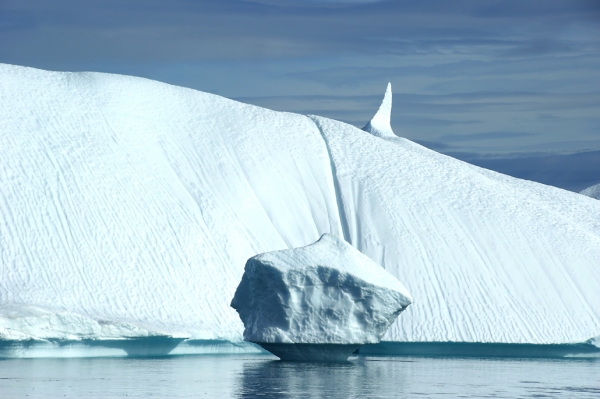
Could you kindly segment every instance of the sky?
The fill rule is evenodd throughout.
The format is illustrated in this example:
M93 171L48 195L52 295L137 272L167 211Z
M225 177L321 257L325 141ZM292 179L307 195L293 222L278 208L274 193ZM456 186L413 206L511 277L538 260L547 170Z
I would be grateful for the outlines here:
M52 70L107 72L139 76L213 93L276 110L321 115L363 127L377 110L388 82L392 83L394 93L392 126L396 134L448 155L504 173L576 191L600 182L600 0L418 0L211 0L100 0L0 0L0 62Z

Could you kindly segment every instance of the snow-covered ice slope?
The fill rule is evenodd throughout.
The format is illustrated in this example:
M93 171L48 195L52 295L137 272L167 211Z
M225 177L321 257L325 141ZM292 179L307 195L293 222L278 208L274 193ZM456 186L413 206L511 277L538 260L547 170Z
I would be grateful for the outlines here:
M66 313L114 325L109 334L121 330L179 337L242 339L243 325L229 305L249 257L264 252L307 245L326 233L338 234L404 282L415 300L384 338L388 340L541 343L582 342L600 334L600 202L575 193L505 176L452 159L400 138L380 138L343 123L322 118L275 112L200 92L138 78L94 73L58 73L0 64L0 303L11 312L0 310L0 318L19 318L19 309L45 309L34 314ZM24 339L13 327L23 323L0 323L0 334L6 339ZM53 337L52 327L29 333L33 338Z
M343 204L340 214L346 239L405 283L414 298L413 303L391 328L384 340L537 343L577 342L593 337L600 328L600 210L595 202L578 194L528 181L517 179L467 164L434 152L403 138L381 139L351 128L340 122L314 117L315 121L326 138L335 168L335 183Z
M339 231L329 157L320 132L308 117L270 111L200 92L133 77L91 73L56 73L2 64L0 71L0 245L1 257L0 302L29 304L52 310L70 311L104 320L132 321L146 328L188 334L198 338L240 337L244 327L229 304L248 258L258 253L300 246L317 240L323 232Z

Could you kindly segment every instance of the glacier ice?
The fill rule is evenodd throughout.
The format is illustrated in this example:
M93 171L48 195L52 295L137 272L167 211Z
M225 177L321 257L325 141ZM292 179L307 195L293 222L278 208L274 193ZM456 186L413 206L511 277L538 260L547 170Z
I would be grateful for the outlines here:
M192 90L134 77L96 73L64 73L0 64L0 304L13 308L43 308L46 316L28 319L30 323L44 323L53 315L71 314L116 326L137 326L141 335L153 332L196 340L242 341L243 324L229 306L248 259L256 254L308 245L327 232L342 238L397 278L409 289L415 301L390 328L382 340L402 342L478 342L547 344L581 342L600 335L600 313L598 260L600 256L600 202L560 189L499 174L450 158L398 137L378 137L344 123L320 117L276 112ZM116 334L135 335L136 328L79 330L64 317L73 337L114 338ZM23 339L61 337L65 332L28 328L16 323L10 333Z
M585 189L580 192L580 194L596 199L600 200L600 183L595 185L594 185Z
M244 274L231 303L244 323L244 339L259 344L284 359L291 358L285 344L296 344L294 358L309 359L315 356L306 352L301 344L319 344L311 347L321 358L328 348L343 344L349 349L345 358L362 344L379 342L391 324L412 300L407 290L399 281L370 259L336 236L325 233L318 241L305 247L269 252L252 257L246 262Z

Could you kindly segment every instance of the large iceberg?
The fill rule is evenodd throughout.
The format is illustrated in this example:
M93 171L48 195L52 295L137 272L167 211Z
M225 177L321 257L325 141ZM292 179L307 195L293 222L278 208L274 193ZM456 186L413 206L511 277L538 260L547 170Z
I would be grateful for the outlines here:
M159 334L188 339L241 342L244 326L229 305L249 258L260 253L306 246L326 232L340 237L405 284L415 299L382 339L400 342L477 342L546 344L584 342L600 335L599 265L600 253L600 202L571 192L485 170L435 152L387 131L387 105L374 126L388 133L377 136L344 123L320 117L276 112L204 93L141 78L97 73L64 73L0 64L0 304L10 306L10 313L0 313L0 326L10 326L5 335L24 340L65 336L65 326L50 323L47 330L30 326L52 319L50 315L74 314L105 327L86 329L85 338L100 340L118 333ZM11 323L13 316L27 321L28 328L17 331L24 323ZM31 315L29 307L44 310Z
M325 234L315 243L304 247L270 252L254 256L247 261L244 274L230 305L237 311L244 324L244 339L259 344L283 359L298 360L313 359L330 360L333 352L337 355L332 360L343 360L362 344L379 342L391 324L412 301L407 289L395 278L370 259L336 236Z

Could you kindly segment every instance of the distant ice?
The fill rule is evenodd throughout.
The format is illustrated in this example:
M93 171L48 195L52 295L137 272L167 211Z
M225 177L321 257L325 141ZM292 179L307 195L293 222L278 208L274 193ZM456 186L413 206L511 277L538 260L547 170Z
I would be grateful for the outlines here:
M592 198L600 200L600 184L596 184L581 191L580 194L585 195Z

